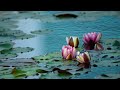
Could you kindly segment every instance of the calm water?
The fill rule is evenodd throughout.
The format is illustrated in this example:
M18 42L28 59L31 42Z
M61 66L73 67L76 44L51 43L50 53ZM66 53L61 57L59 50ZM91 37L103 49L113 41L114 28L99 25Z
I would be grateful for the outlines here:
M29 33L30 35L30 31L39 30L43 30L47 29L52 30L54 31L48 34L42 35L36 35L36 37L24 40L17 40L16 39L15 44L16 42L15 47L33 47L34 49L34 51L28 53L24 53L19 55L20 58L25 57L31 57L39 55L43 55L47 53L55 52L60 51L62 46L65 45L66 45L66 39L65 41L66 36L77 36L81 39L79 40L82 41L82 37L84 33L93 32L101 32L103 35L102 39L109 38L120 38L120 18L115 16L103 16L93 21L81 21L77 19L71 19L63 20L56 22L43 22L39 19L21 19L17 21L20 21L16 24L20 27L16 28L25 32L25 33Z

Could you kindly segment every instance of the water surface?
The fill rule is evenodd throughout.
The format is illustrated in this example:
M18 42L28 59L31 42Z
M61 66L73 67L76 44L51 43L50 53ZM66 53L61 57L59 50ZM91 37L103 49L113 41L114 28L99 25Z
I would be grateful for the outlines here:
M30 57L38 55L43 55L48 53L60 51L62 46L65 45L66 45L66 39L65 41L66 36L78 36L80 38L80 42L82 42L82 38L84 33L93 32L101 32L103 35L102 39L109 38L120 38L120 18L116 16L102 16L96 20L86 21L82 21L78 19L67 19L59 21L55 20L55 22L43 22L39 19L34 19L30 18L26 19L19 19L17 24L18 26L17 30L18 29L24 31L26 33L30 34L31 31L38 30L44 30L49 29L47 30L52 30L54 31L48 34L38 35L36 35L36 37L24 40L17 40L16 39L15 44L16 42L15 47L19 47L17 46L23 47L27 46L28 47L33 47L34 49L34 51L27 53L22 54L18 57ZM47 13L47 15L49 14L51 13Z

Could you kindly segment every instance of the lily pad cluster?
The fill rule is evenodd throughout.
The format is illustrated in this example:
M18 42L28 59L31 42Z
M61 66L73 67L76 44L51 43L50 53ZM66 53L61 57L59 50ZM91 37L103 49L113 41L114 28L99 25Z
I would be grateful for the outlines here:
M105 50L101 51L90 50L89 53L91 57L91 64L85 64L76 62L76 60L66 60L62 59L62 57L61 52L57 52L51 53L44 55L37 56L33 57L30 59L22 59L22 58L18 60L17 59L13 60L1 60L0 69L0 78L7 79L5 78L18 79L87 79L85 78L92 79L119 79L120 77L119 70L120 72L120 52L116 49L120 46L113 46L112 45L117 41L120 42L120 40L116 39L114 40L111 39L112 40L111 45L114 48L110 49L112 50L107 50L108 47L110 47L110 45L108 45L110 39L107 39L106 39L104 44L104 49ZM24 62L24 66L23 64L20 64ZM11 66L11 67L9 66L10 64Z
M14 58L18 56L17 54L20 53L28 52L33 50L33 48L27 47L16 47L15 49L14 44L15 46L14 40L18 40L27 39L35 37L35 36L31 34L27 34L20 30L15 30L14 28L16 27L12 27L13 24L14 25L16 25L15 21L13 22L10 20L12 19L6 19L5 21L1 21L0 32L0 59L3 59ZM5 26L10 22L12 23L10 24L8 25L12 25L11 26L11 27L8 26Z

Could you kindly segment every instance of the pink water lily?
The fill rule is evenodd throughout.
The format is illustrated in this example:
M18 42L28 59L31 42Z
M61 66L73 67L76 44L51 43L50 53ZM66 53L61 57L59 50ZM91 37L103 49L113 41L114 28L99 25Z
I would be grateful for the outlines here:
M77 48L79 44L79 40L78 37L72 36L68 37L66 37L67 44L73 47Z
M71 45L65 45L67 46L63 46L62 49L62 57L67 60L70 60L75 58L76 56L76 51L75 47L69 46Z
M88 50L94 50L92 49L99 50L103 50L104 48L103 47L100 43L100 38L101 40L102 34L101 33L91 32L92 33L84 34L83 36L83 40L85 49Z
M87 51L82 53L81 54L78 50L76 58L78 62L83 63L90 63L91 58L88 52Z

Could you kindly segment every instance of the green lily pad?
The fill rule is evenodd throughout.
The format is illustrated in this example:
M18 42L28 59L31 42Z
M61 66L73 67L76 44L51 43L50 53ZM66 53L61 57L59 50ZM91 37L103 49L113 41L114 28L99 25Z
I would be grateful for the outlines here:
M51 73L46 73L41 75L40 79L62 79L62 77L58 76L58 74L54 72L49 72Z
M14 59L0 59L0 62L1 60L0 66L5 66L9 67L12 66L16 67L25 66L29 66L27 65L31 66L29 65L35 65L36 64L32 59L22 58L18 58Z
M62 19L67 18L77 18L78 16L78 15L70 13L65 13L61 14L56 14L52 16L54 16L61 19L64 18Z
M44 34L48 34L52 32L52 30L37 30L35 31L31 31L32 34L40 34L38 35Z
M9 30L7 31L2 31L0 34L0 35L13 36L17 36L15 37L19 36L22 36L26 34L22 31L20 30Z
M120 79L120 74L103 74L105 75L100 76L102 75L97 76L96 79Z
M48 71L41 69L37 69L36 72L39 73L47 73Z
M3 32L6 32L10 30L11 29L4 27L6 28L0 27L0 35L2 31Z
M40 56L31 57L36 61L41 62L47 61L45 62L49 62L51 60L61 60L62 57L60 52L57 52L53 53L47 54L43 56L42 55Z
M16 39L22 39L20 40L27 39L35 37L35 35L27 34L23 34L25 35L17 36L16 35Z
M18 56L17 54L0 54L0 59L3 59L14 58Z
M120 63L120 60L112 62L113 63Z
M15 40L15 37L13 36L0 36L0 43L7 42L9 42Z
M4 44L0 44L0 51L4 50L8 49L7 50L13 47L14 43L6 43Z
M113 46L120 46L120 42L116 40L115 40L113 44Z
M27 76L31 76L36 75L36 70L40 68L34 65L31 66L27 66L21 67L16 67L11 70L10 75L13 75L14 76L13 79L22 79L26 77ZM3 73L3 75L4 75L4 74Z
M19 53L23 53L33 51L35 49L28 47L15 47L17 48L13 48L8 50L2 50L1 53L3 54L12 53L10 54Z
M25 77L26 76L25 72L26 73L25 71L18 69L14 68L11 73L12 74L16 77Z

